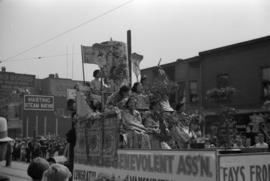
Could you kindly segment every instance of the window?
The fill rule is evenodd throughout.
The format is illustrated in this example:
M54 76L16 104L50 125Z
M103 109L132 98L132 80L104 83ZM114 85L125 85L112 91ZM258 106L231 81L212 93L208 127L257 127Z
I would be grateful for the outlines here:
M63 117L65 115L64 112L65 114L64 108L57 108L56 110L56 114L59 116Z
M186 89L185 83L183 80L182 82L178 82L178 89L177 96L178 104L180 102L185 101L185 87Z
M10 119L14 119L19 118L20 112L20 107L19 105L14 103L10 103L8 106L8 118Z
M190 81L189 86L189 99L190 103L197 103L198 101L198 82L196 81Z
M262 81L263 95L263 99L264 101L269 100L270 100L270 67L266 67L268 68L263 68L262 71Z
M217 88L222 88L230 86L229 85L229 75L227 74L221 74L217 75Z

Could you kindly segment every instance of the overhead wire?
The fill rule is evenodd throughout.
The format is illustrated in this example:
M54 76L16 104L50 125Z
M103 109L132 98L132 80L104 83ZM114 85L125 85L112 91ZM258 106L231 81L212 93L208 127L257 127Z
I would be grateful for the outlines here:
M25 61L38 59L36 60L45 59L46 59L58 57L69 55L73 55L71 53L69 54L58 54L54 55L42 56L33 57L18 59L12 59L7 62ZM81 53L72 53L75 55L79 55Z
M96 20L121 8L126 5L131 3L131 2L135 0L129 0L124 3L120 4L120 5L106 11L88 20L65 31L54 36L53 37L43 41L35 45L20 52L14 55L4 59L5 60L0 61L0 63L3 63L9 60L25 53L31 50L39 47L49 42L62 36L83 26Z

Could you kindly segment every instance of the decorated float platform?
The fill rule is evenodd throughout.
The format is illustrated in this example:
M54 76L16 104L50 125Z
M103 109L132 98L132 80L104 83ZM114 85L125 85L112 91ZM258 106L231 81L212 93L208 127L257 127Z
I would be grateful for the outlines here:
M115 181L178 181L182 180L203 181L262 181L270 179L270 154L267 149L229 149L221 148L205 149L161 150L125 149L119 148L119 121L116 115L111 114L99 119L82 121L77 128L77 143L75 149L75 154L73 176L73 181L96 181L100 180Z
M109 112L97 114L88 110L82 92L88 92L75 90L77 110L77 114L82 114L76 120L75 126L76 134L76 144L74 150L74 158L73 181L183 181L270 181L270 154L267 149L239 149L217 148L205 148L203 144L196 144L189 149L134 149L123 147L121 139L121 120L116 112ZM105 100L109 93L102 89L103 80L108 83L113 85L113 91L117 91L122 84L131 85L131 66L138 80L140 73L139 64L143 57L135 53L132 60L130 44L127 48L128 55L126 57L126 48L124 43L110 41L90 46L82 46L82 55L83 63L91 63L99 65L103 75L103 79L101 77L101 101L104 106ZM156 87L161 88L170 89L169 83L166 77L160 68L159 73L161 73L160 82Z

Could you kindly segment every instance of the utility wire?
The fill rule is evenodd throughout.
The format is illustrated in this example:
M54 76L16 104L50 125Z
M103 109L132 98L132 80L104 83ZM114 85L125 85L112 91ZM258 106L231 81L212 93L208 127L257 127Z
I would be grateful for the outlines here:
M60 57L68 55L73 55L71 54L59 54L55 55L43 56L33 57L18 59L13 59L7 61L10 62L23 61L34 60L47 59L51 58ZM81 53L74 53L74 55L78 55ZM0 62L1 64L1 60Z
M130 3L135 0L130 0L120 5L105 12L90 19L82 23L67 30L54 36L53 37L46 40L22 51L1 61L0 62L1 63L3 63L9 60L10 59L14 58L27 52L38 47L42 46L42 45L47 43L64 35L79 28L100 18L117 10Z

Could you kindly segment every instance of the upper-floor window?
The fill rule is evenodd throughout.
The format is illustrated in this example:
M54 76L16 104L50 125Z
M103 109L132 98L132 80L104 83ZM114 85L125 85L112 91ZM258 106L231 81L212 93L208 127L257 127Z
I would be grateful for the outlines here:
M263 100L270 100L270 67L265 67L267 68L263 68L262 71L262 79L263 95Z
M186 83L183 81L179 82L178 83L178 89L177 96L178 104L180 102L184 102L186 98L185 95Z
M190 81L189 84L189 97L190 103L197 103L198 101L198 81Z
M217 88L222 88L230 86L229 85L229 75L227 74L221 74L217 75Z

